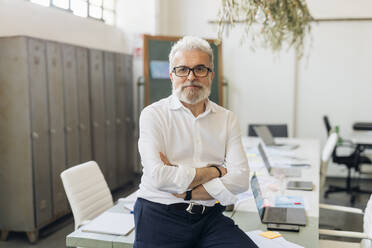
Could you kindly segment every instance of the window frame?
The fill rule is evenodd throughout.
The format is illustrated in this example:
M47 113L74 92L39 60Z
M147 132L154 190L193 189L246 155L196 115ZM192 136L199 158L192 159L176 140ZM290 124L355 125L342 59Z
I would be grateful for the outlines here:
M102 2L99 6L95 4L90 2L90 0L81 0L85 2L86 2L87 6L87 16L79 16L79 17L91 19L102 22L108 25L115 26L116 26L116 11L115 7L116 3L116 0L112 0L113 2L113 9L107 8L104 7L104 1L106 0L102 0ZM63 8L55 5L54 2L56 0L49 0L49 6L45 6L45 7L49 7L68 12L74 15L75 15L73 9L71 8L73 0L68 0L68 8ZM100 12L101 18L94 17L90 15L90 7L92 6L100 8ZM112 13L113 17L113 22L111 23L107 22L104 18L104 11L107 11ZM25 0L31 3L34 3L30 1L32 0Z

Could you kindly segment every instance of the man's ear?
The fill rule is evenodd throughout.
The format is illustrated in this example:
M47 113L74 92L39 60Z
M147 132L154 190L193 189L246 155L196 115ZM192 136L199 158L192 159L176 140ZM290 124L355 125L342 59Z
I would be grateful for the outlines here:
M174 79L173 78L173 73L171 71L169 74L170 79L172 82L172 84Z
M213 70L211 73L211 83L213 81L215 73L214 72Z

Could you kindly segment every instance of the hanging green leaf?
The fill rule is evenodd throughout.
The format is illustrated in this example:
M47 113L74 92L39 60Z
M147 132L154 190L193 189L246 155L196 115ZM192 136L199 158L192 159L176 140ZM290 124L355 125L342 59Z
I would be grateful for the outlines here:
M231 27L239 23L245 25L242 40L249 40L253 46L259 45L265 47L269 47L274 51L282 50L283 44L287 44L291 47L295 47L297 54L301 57L303 53L304 43L304 38L311 30L310 24L313 19L304 0L221 0L222 4L219 13L219 39L221 39L227 25L231 25Z

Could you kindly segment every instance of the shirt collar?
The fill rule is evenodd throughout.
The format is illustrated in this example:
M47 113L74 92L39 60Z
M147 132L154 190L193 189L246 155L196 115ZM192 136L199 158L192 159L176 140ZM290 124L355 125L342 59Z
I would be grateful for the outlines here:
M172 94L170 98L170 109L175 110L176 110L180 108L185 107L183 105L180 101L176 95ZM215 107L212 102L208 99L206 104L206 108L204 112L209 112L209 111L213 112L213 113L217 111Z
M176 95L172 94L170 98L170 109L175 110L181 108L183 105L180 101Z

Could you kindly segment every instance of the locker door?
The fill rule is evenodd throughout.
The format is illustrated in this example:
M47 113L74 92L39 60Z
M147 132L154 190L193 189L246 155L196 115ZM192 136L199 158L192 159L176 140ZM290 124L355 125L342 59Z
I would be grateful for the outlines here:
M96 50L89 50L90 83L91 99L92 120L93 126L92 125L93 143L93 159L98 163L107 181L107 174L105 156L105 134L104 117L105 119L104 110L104 91L103 60L103 52Z
M107 171L107 181L110 189L114 189L117 187L116 178L116 138L115 115L115 80L114 57L114 53L104 52L104 81L105 103L105 126L106 124L105 133L105 147Z
M64 87L65 118L66 148L66 163L68 168L76 165L80 163L79 152L79 141L78 118L77 91L77 80L76 59L75 48L72 46L63 44L62 47L63 69Z
M89 91L89 85L88 62L88 49L77 47L76 50L77 61L78 95L79 122L79 128L80 150L80 163L86 162L92 160L92 144L91 137L90 114Z
M47 88L46 62L45 57L45 42L34 39L28 39L28 45L29 55L28 59L29 65L30 93L31 121L31 129L33 169L34 187L35 204L36 222L36 226L40 226L48 222L52 217L52 203L51 188L50 151L49 138L48 111Z
M126 95L125 89L124 66L125 63L121 54L115 54L116 65L115 74L115 81L116 103L116 117L117 139L117 178L118 186L121 186L127 182L126 166L128 161L127 156L128 153L127 148L127 143L126 141L127 137L125 125L125 93Z
M59 216L63 215L69 211L67 200L60 177L61 172L66 169L65 144L64 121L64 112L63 89L63 71L62 64L61 45L53 42L47 42L46 47L48 89L49 111L49 115L51 160L52 182L53 216Z
M132 55L121 55L124 56L124 67L125 93L125 112L126 116L125 120L126 126L126 132L127 136L126 136L128 155L127 154L128 160L127 173L130 178L132 177L134 171L136 156L135 152L136 144L134 132L135 132L134 120L133 111L133 79L132 74L133 76L132 69Z

